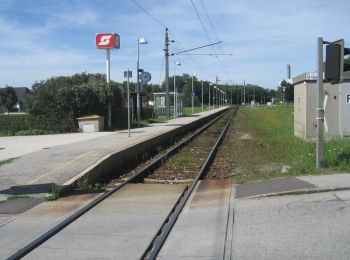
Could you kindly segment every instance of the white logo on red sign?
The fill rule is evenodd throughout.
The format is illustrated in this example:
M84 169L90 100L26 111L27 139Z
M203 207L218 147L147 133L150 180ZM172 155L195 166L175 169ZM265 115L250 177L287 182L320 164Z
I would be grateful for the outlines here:
M99 33L101 34L96 34L96 47L99 48L118 48L119 50L120 44L120 38L118 34L114 33Z

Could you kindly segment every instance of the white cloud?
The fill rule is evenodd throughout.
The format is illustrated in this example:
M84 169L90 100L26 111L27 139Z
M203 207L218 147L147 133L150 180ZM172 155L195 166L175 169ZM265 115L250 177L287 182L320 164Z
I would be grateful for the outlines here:
M48 76L74 73L84 71L104 73L105 67L105 54L94 47L94 35L98 32L118 32L121 37L121 49L112 52L112 79L122 81L122 71L128 68L135 70L136 64L136 40L138 36L146 37L150 44L141 47L141 65L153 75L152 81L158 83L163 61L164 35L164 28L156 22L130 1L50 1L46 0L26 1L0 1L0 34L2 39L10 39L0 41L0 85L22 82L30 84L35 79L44 79ZM220 56L221 64L216 58L207 56L177 56L170 59L170 75L173 69L172 65L174 60L180 60L183 64L178 72L197 72L199 78L214 80L217 74L223 83L226 80L253 82L268 87L274 87L285 76L286 64L290 63L294 74L315 70L316 38L322 36L329 41L341 38L350 40L350 29L347 25L350 2L346 0L340 0L335 4L326 0L302 0L288 1L266 0L224 0L208 1L202 0L214 26L216 33L223 42L221 50L225 53L234 53L234 56ZM155 17L169 27L171 40L175 38L179 42L170 44L170 52L175 52L180 50L208 44L207 38L189 0L166 1L158 0L136 0L142 5ZM199 0L193 0L200 14L212 41L216 39ZM199 53L210 53L214 51L210 48L198 50ZM220 53L220 49L214 47L215 52ZM19 71L22 77L14 76Z

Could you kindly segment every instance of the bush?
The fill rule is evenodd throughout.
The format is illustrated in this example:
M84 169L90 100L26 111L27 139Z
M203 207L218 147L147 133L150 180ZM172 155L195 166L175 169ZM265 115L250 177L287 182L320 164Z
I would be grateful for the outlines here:
M51 134L55 133L51 131L47 131L40 129L27 129L29 130L24 130L18 131L14 134L17 136L22 136L35 135L40 135Z
M107 84L104 74L90 74L82 73L67 77L55 77L34 84L32 88L34 92L26 99L27 111L32 115L39 118L44 118L47 123L44 128L38 128L40 129L58 132L69 132L76 131L78 127L76 118L92 114L97 114L103 116L107 119L108 108L108 104L112 103L112 125L115 126L124 120L123 107L123 100L120 89L117 83L113 82ZM107 120L104 121L107 125Z
M49 121L42 117L36 117L31 115L25 114L18 115L0 115L0 132L6 135L14 135L21 131L37 130L36 132L40 131L44 131L46 133L52 133L56 132L57 126L53 125Z
M153 118L154 108L150 106L144 106L143 109L142 113L143 119L144 120Z

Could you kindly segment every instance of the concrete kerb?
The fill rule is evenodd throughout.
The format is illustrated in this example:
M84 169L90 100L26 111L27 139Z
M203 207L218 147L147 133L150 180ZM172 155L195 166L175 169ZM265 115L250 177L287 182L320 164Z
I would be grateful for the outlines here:
M227 225L225 242L224 251L224 260L230 260L232 259L233 245L233 238L234 218L234 206L235 190L235 186L233 182L231 186L231 191L230 195L229 204L228 221Z
M281 192L269 193L257 195L241 198L238 199L240 200L255 199L260 198L275 197L279 196L296 195L301 195L319 193L332 192L341 191L350 190L350 186L346 187L335 187L323 188L303 189L287 191Z
M132 162L137 161L138 158L151 149L168 143L175 138L183 135L187 132L192 130L208 122L223 112L227 111L227 109L221 110L206 117L197 120L191 123L174 129L170 131L137 144L120 151L108 154L75 176L64 183L59 189L63 192L76 188L78 184L89 184L103 177L107 176L117 169L121 169Z

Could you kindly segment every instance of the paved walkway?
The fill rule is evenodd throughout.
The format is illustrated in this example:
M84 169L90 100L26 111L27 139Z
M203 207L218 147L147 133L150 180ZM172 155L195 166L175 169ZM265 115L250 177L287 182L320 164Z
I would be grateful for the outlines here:
M323 192L327 191L338 190L345 190L350 189L350 173L333 173L335 174L321 175L311 175L292 177L278 178L267 180L252 182L236 186L236 193L235 198L239 199L244 198L264 197L269 196L294 195L309 193Z
M49 149L53 147L73 143L88 140L99 137L109 135L114 133L112 132L95 132L91 133L78 133L56 134L47 135L29 136L18 136L0 137L0 160L15 158L34 152L39 151L43 149Z

